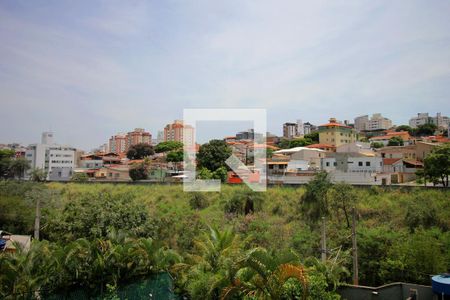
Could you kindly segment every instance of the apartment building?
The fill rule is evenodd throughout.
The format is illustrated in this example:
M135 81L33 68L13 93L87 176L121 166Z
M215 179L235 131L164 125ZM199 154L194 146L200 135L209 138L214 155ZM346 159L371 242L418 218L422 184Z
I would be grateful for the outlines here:
M128 139L126 134L122 133L118 133L110 138L109 141L109 149L110 151L119 155L123 155L126 153L127 149L127 145Z
M389 119L384 117L379 113L374 113L370 119L368 115L360 116L356 118L355 119L355 126L354 124L355 129L359 132L364 131L373 131L386 130L391 128L392 126L392 121Z
M149 132L147 132L142 128L135 128L134 131L128 132L127 135L127 144L126 146L128 150L131 146L138 144L146 144L150 145L151 144L152 136Z
M429 113L418 113L416 117L411 118L409 121L409 126L413 128L416 128L421 125L429 124L433 124L437 126L438 128L447 129L449 128L450 118L447 116L442 116L442 114L441 113L437 113L435 117L433 117L429 116Z
M297 123L292 123L288 122L283 124L283 137L287 139L292 139L298 136Z
M356 132L352 127L341 124L337 122L335 118L331 118L328 123L319 126L319 143L322 144L333 145L331 146L337 147L343 144L353 143L357 141L357 137Z
M194 147L194 128L190 125L184 124L182 120L175 120L172 124L167 124L164 130L164 141L175 141L182 142L188 147Z

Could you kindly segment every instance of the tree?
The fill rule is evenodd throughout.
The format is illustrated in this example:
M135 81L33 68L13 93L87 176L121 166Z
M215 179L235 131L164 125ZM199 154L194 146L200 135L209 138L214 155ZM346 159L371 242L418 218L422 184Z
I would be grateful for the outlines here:
M232 152L231 148L222 140L211 140L210 142L202 145L197 155L198 168L206 168L211 171L214 171L221 167L227 168L225 161L231 156Z
M181 150L171 150L167 155L166 160L169 162L182 162L184 157L184 152Z
M30 164L27 159L23 158L18 158L11 160L10 166L10 170L12 175L15 179L16 176L18 179L22 179L28 169L30 169Z
M411 127L407 125L400 125L396 127L395 130L397 132L403 131L407 131L410 135L413 135L414 133L414 129Z
M205 233L199 238L194 241L194 254L188 256L188 260L187 289L192 299L218 299L222 290L226 287L230 285L234 277L236 271L234 265L238 258L241 252L241 244L239 238L231 229L226 229L220 232L217 228L209 227L209 233Z
M305 193L301 196L301 207L307 218L315 224L321 217L325 217L329 215L329 206L327 194L332 185L330 181L326 172L320 172L306 185L306 189Z
M144 158L153 155L154 153L153 147L151 145L143 143L142 143L131 146L127 152L127 158L133 160L143 159Z
M47 175L44 169L40 168L33 168L31 171L30 176L31 180L37 182L42 182L46 180Z
M239 269L231 285L226 288L222 291L221 299L235 299L234 296L243 297L247 296L257 299L271 299L275 300L282 299L285 289L285 285L289 279L294 279L303 286L301 299L306 299L308 288L308 280L305 267L297 263L298 259L293 253L284 253L278 256L272 255L264 248L255 248L248 251L245 257L238 262Z
M11 161L15 154L15 151L10 149L0 149L0 178L7 178L11 177L10 170Z
M425 178L429 178L433 182L437 181L441 181L442 185L447 187L449 182L448 183L448 178L450 174L450 143L447 143L436 147L424 160L424 171Z
M347 226L347 228L350 228L349 212L356 202L356 194L354 189L351 185L344 183L338 183L331 188L328 195L330 204L338 216L339 210L343 210Z
M304 137L305 139L309 139L314 143L319 143L319 133L320 132L316 131L314 132L313 132L309 134L305 134Z
M371 148L376 149L378 149L384 147L384 144L381 142L372 142L371 144Z
M403 146L404 144L404 142L402 138L400 137L395 136L391 138L390 138L388 142L387 146Z
M146 163L144 162L142 163L134 164L130 167L129 171L129 175L130 177L133 181L142 180L148 179L148 168Z
M165 141L167 142L162 142L156 145L155 148L155 152L157 153L161 153L170 151L179 150L183 148L183 144L182 142L174 141Z
M425 136L434 135L437 129L437 127L435 124L429 123L427 124L419 125L415 131L415 135L420 137L421 136Z
M313 144L313 142L311 138L298 138L300 139L295 139L290 142L289 148L300 147L308 146L309 145Z

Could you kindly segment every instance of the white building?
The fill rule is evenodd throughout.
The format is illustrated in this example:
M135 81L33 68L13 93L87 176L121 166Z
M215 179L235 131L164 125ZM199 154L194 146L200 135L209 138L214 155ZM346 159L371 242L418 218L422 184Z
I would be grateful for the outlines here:
M25 154L26 159L28 160L32 169L38 168L44 170L47 175L47 180L53 180L60 181L71 180L73 170L76 165L76 149L69 146L65 146L53 144L53 133L47 132L42 134L41 144L33 144L28 147Z
M409 121L409 126L413 128L416 128L421 125L429 124L433 124L437 126L439 128L447 129L449 127L450 119L448 116L442 116L442 114L437 112L436 117L430 117L428 113L418 113L416 117L411 118Z
M301 119L298 119L297 122L297 132L298 136L304 136L305 132L304 130L304 126Z

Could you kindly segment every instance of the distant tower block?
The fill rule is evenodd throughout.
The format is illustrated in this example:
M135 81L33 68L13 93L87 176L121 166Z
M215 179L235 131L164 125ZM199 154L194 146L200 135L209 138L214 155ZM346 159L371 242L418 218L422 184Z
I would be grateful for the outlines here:
M54 144L53 137L53 132L43 132L42 135L41 139L41 143L46 145L50 145Z

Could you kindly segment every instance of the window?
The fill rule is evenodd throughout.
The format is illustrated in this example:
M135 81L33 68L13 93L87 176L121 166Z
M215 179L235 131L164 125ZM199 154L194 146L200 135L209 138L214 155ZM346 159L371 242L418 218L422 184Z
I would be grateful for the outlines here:
M334 161L333 166L337 166L337 162L335 162Z
M371 165L370 161L366 161L366 166L370 166Z
M358 162L358 166L363 166L363 162L359 161L361 162Z
M329 162L326 162L326 163L327 168L330 164Z

